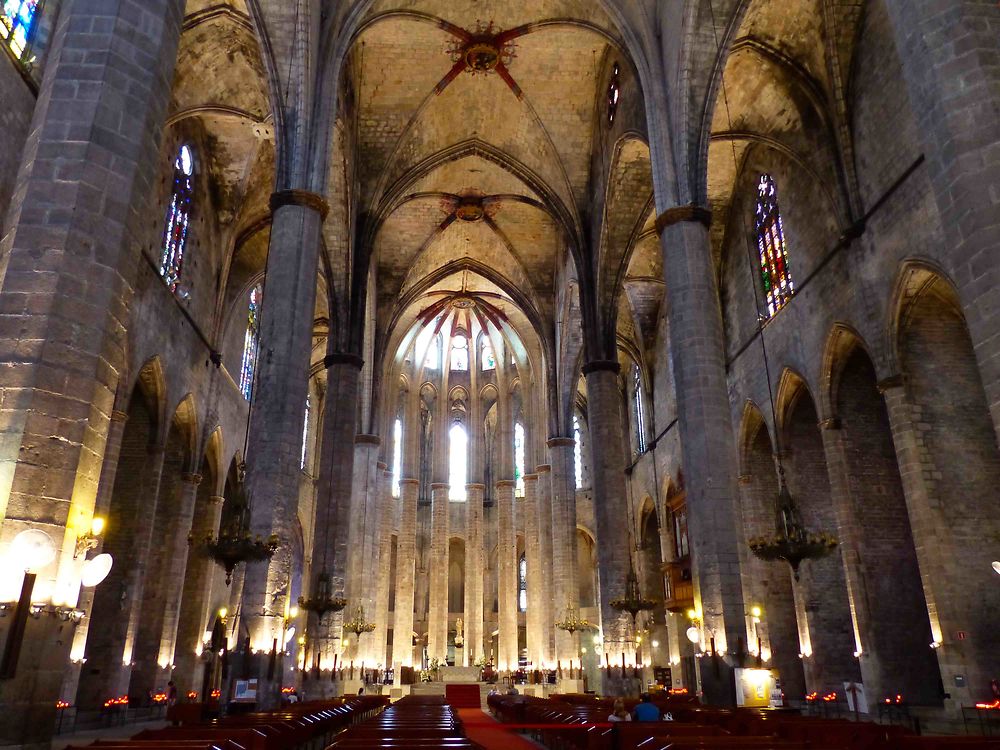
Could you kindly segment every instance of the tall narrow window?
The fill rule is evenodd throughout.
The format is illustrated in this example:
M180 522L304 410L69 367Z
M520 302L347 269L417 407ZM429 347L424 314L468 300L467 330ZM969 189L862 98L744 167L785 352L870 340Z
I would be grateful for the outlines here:
M193 153L187 144L181 146L175 158L174 166L172 198L167 213L161 255L160 274L172 291L176 291L181 276L187 237L193 188L192 180L193 170Z
M249 299L247 325L245 333L244 346L240 375L240 389L245 399L249 401L252 393L258 355L260 315L260 308L262 297L262 284L258 283L250 293Z
M441 344L440 337L436 335L431 338L428 348L424 366L426 369L435 370L439 369L441 353Z
M496 369L496 362L493 350L492 345L488 338L484 336L483 339L481 359L481 369L484 371L491 371Z
M794 291L793 282L788 267L787 251L783 235L783 228L778 206L776 183L770 175L762 174L758 181L755 219L761 278L769 318L788 302Z
M514 464L515 496L520 497L524 497L525 451L525 435L523 425L519 422L514 424Z
M38 6L38 0L3 0L0 12L0 36L6 43L17 59L23 61L28 58L30 38Z
M620 71L619 66L616 62L612 68L611 76L609 82L607 94L607 114L608 124L612 123L616 115L621 93L620 88Z
M449 432L449 500L460 501L466 501L467 465L467 448L468 440L466 431L462 424L455 422Z
M633 405L634 414L635 418L634 423L635 428L637 449L640 454L646 451L646 434L642 382L640 369L637 364L633 364L632 373Z
M469 367L469 355L468 340L464 334L458 334L452 337L450 364L451 370L456 371L468 371Z
M304 470L306 465L310 417L311 415L311 394L307 393L306 400L304 418L301 449L300 460L300 469Z
M527 592L526 588L527 578L527 572L526 557L523 552L519 558L518 571L518 603L519 611L526 612L527 606Z
M402 446L402 426L401 419L397 417L394 422L393 431L392 475L392 493L393 497L400 497L401 460Z
M575 485L576 489L582 489L583 485L583 471L581 433L580 423L578 416L574 415L573 420L574 456L574 467Z

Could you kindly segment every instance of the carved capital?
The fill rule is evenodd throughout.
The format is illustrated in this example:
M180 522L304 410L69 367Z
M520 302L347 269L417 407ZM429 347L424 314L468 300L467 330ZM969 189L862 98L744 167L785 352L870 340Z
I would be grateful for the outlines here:
M885 392L894 388L902 388L905 384L905 380L903 374L897 373L878 381L877 386L878 392L885 395Z
M198 486L202 480L202 475L198 473L189 473L185 472L181 476L182 481Z
M109 418L113 421L122 422L126 422L129 418L129 413L117 410L113 410Z
M502 480L497 480L495 483L496 488L515 487L515 481L511 479L504 479Z
M551 464L539 464L535 470L537 474L547 473L551 471Z
M817 423L820 429L829 430L837 430L841 429L841 422L838 416L821 420Z
M575 446L575 439L572 437L560 437L558 436L549 438L546 442L547 447L551 448L562 447L568 447Z
M700 223L707 227L711 226L712 213L710 209L694 204L687 204L666 209L656 217L655 224L657 235L662 236L663 231L669 226L682 222L695 222Z
M605 371L619 374L621 369L619 362L615 360L594 360L584 364L581 369L584 376L588 375L595 372Z
M356 434L354 439L355 445L362 445L381 446L381 439L378 435L364 434Z
M446 482L434 482L430 484L430 488L432 491L439 490L450 490L450 484Z
M308 207L316 211L320 214L321 219L325 220L329 210L329 205L325 197L309 191L294 189L287 189L272 193L270 200L270 208L273 213L282 207L291 205Z
M361 356L353 353L341 352L335 352L325 356L323 361L324 367L328 369L337 365L346 365L355 367L359 370L363 367L364 361Z

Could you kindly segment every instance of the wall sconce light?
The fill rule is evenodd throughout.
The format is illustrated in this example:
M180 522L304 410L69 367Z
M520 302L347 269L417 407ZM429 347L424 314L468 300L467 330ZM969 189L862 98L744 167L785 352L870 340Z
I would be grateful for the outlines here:
M853 656L856 658L860 658L861 657L863 652L860 649L853 652Z
M45 605L38 603L32 603L29 608L29 615L35 619L39 619L41 615L45 610Z
M996 561L992 561L992 567L993 571L999 575L1000 575L1000 560Z
M659 643L657 640L653 640L651 643L651 644L653 648L657 648L659 647Z
M938 640L933 640L929 645L931 649L936 649L934 650L941 648L942 644L942 642Z
M102 517L95 516L91 522L90 532L87 534L78 535L76 539L76 544L73 557L75 559L85 554L89 551L96 548L100 542L100 536L105 529L105 521Z
M762 614L762 610L760 606L753 606L750 611L752 617L754 622L759 622L761 618Z

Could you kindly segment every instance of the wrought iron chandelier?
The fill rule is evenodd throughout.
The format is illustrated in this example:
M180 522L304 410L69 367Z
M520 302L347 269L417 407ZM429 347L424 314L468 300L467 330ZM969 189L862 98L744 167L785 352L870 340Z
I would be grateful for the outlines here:
M266 540L260 535L252 536L250 532L250 509L247 497L245 482L245 465L241 463L236 488L232 498L233 510L228 521L220 531L217 537L210 534L205 537L205 544L208 556L226 570L226 585L230 584L234 570L241 563L257 562L270 559L276 551L279 544L279 538L273 533Z
M598 629L596 625L585 619L579 618L578 611L575 607L567 606L566 613L562 620L553 622L556 628L572 634L578 631L583 632L590 632Z
M359 639L362 634L374 631L376 627L374 623L367 622L365 618L363 606L358 606L355 612L354 618L344 623L344 631L354 633Z
M316 589L312 596L307 599L302 597L298 598L299 608L315 613L321 621L328 612L336 612L344 609L347 603L346 599L332 596L330 592L330 575L324 570L318 575Z
M653 609L657 603L653 600L644 598L641 594L637 577L633 566L630 563L630 569L626 579L625 596L611 601L610 606L619 611L628 613L632 616L633 626L639 612Z
M776 501L776 533L771 536L757 537L749 540L748 544L754 555L763 560L769 561L784 560L791 568L795 581L799 580L799 566L803 560L820 558L832 552L838 544L837 537L825 532L811 532L803 526L797 506L788 489L785 481L783 468L779 467L779 489Z

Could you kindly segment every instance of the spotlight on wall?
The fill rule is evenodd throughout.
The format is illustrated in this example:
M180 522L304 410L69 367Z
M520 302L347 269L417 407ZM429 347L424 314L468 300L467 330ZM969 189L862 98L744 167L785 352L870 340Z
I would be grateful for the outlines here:
M937 640L934 640L929 644L931 649L938 649L942 646L942 642Z
M73 558L75 559L85 554L89 551L96 548L100 542L100 536L105 529L106 523L103 518L96 516L92 519L89 533L77 535Z
M999 576L1000 574L1000 560L996 561L992 561L992 568Z
M81 585L85 587L93 587L103 582L109 573L113 565L113 559L111 555L107 553L103 553L91 559L84 562L81 573Z
M690 642L696 644L700 642L701 638L701 632L696 626L692 625L686 631L686 636Z

